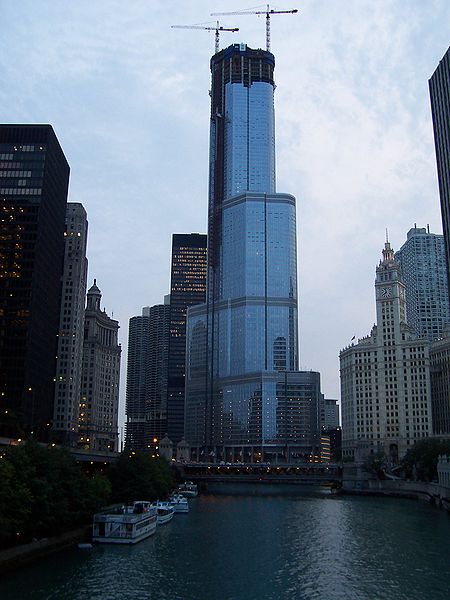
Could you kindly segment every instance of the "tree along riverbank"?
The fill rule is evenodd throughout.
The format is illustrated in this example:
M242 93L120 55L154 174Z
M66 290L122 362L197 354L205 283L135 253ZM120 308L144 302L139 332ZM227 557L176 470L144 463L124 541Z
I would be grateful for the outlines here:
M146 452L124 452L115 463L100 473L89 476L84 473L79 465L66 449L43 445L30 441L20 445L8 447L0 451L0 550L28 543L35 539L57 537L67 532L71 532L91 524L93 513L113 502L128 502L138 499L153 500L167 496L175 484L173 474L168 463L163 458L155 458Z

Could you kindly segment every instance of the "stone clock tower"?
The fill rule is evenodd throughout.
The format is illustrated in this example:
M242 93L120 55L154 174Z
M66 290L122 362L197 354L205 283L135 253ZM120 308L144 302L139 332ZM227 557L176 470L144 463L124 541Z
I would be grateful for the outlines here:
M352 461L364 460L363 453L368 455L383 451L389 463L396 464L416 441L429 435L431 431L430 385L428 340L416 338L406 322L405 287L403 282L400 265L395 259L390 243L386 241L382 254L382 259L376 269L375 289L377 322L369 335L358 340L357 344L351 344L340 352L342 426L343 430L343 458Z
M406 325L405 287L403 282L399 263L395 261L394 252L387 240L382 251L383 258L376 269L375 289L376 297L376 303L377 323L378 327L382 327L386 334L390 334L385 341L393 341L400 342L402 338L405 339L401 334L401 329L405 330L407 327L401 327L401 324Z

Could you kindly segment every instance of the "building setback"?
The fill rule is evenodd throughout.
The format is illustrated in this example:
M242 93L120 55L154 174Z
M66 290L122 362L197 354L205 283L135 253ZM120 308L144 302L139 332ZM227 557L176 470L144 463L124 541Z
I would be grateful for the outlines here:
M156 448L167 430L167 376L168 354L170 311L169 298L165 297L165 304L142 308L142 316L131 317L129 324L129 332L126 393L126 448L139 449Z
M298 372L296 235L296 215L295 198L288 194L276 192L275 161L274 73L275 59L270 52L251 49L245 44L235 44L212 56L211 63L210 177L209 185L207 302L188 309L185 422L186 440L195 448L202 448L210 456L242 455L247 460L279 460L282 455L294 459L310 455L317 442L320 390L314 403L313 423L310 410L312 394L306 382L310 374Z
M395 254L395 258L400 265L406 290L406 312L408 324L418 337L425 337L431 342L441 338L443 333L444 327L448 322L450 314L448 298L448 288L444 241L443 235L430 233L429 229L415 227L408 231L407 240Z
M85 317L81 393L79 420L79 426L80 444L87 449L103 451L113 451L118 450L118 414L121 347L118 343L118 322L109 317L100 305L102 295L94 280L94 285L88 290Z
M0 125L0 196L1 208L0 231L0 350L0 436L24 437L32 432L36 438L47 440L53 416L55 361L59 321L61 281L64 255L64 232L69 174L69 166L51 125Z
M174 234L172 240L171 281L170 296L170 320L169 337L167 399L168 435L172 442L176 444L181 440L184 434L185 376L186 348L186 317L188 308L206 302L206 268L207 236L195 233L190 234Z
M342 430L342 446L343 458L352 459L357 453L358 448L366 447L371 454L382 449L392 462L397 462L415 442L431 433L432 429L430 396L429 341L417 338L406 323L405 287L401 277L400 265L396 262L390 244L386 241L382 260L377 268L375 285L377 324L373 327L370 335L340 351Z
M53 428L58 440L67 445L76 445L78 441L78 433L79 411L81 392L81 375L83 351L83 341L87 276L87 260L86 256L88 225L86 211L80 203L68 203L66 216L64 269L62 279L62 288L56 371L55 396L53 422Z
M443 57L429 81L429 85L437 167L438 180L446 258L447 262L447 281L450 281L450 173L449 169L450 159L450 47Z

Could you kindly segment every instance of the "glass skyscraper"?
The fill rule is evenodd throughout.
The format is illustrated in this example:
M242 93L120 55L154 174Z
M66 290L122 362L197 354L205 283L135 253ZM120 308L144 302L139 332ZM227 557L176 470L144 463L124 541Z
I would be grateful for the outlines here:
M412 328L418 337L426 337L431 343L443 337L444 328L449 322L449 313L447 273L443 235L430 233L429 229L415 227L407 232L407 240L394 256L401 266L403 278L406 288L406 309L408 325Z
M212 447L242 447L241 452L253 452L254 448L263 446L263 452L277 452L278 444L299 441L296 433L291 440L285 440L286 396L291 378L299 383L298 364L297 316L296 222L295 197L275 192L274 56L267 51L251 49L244 44L234 44L211 58L212 85L211 96L210 167L208 230L208 279L206 304L189 309L188 318L186 404L185 432L187 441L192 445ZM301 403L294 403L300 412ZM292 402L289 409L292 418Z
M448 166L450 162L450 47L443 57L429 81L429 85L437 166L438 182L439 186L443 231L447 264L447 280L450 281L450 174Z

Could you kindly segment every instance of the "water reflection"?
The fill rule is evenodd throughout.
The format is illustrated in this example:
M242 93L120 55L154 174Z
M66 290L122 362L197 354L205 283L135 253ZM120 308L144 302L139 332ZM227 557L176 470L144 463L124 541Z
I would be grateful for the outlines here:
M169 524L158 529L156 535L133 547L98 546L89 552L74 551L62 553L8 577L0 585L1 600L20 599L82 600L97 598L108 600L164 599L177 600L342 600L448 600L450 570L447 558L450 535L450 520L448 515L422 503L397 499L342 497L318 495L293 496L288 494L259 496L203 496L191 502L191 513L178 516Z

